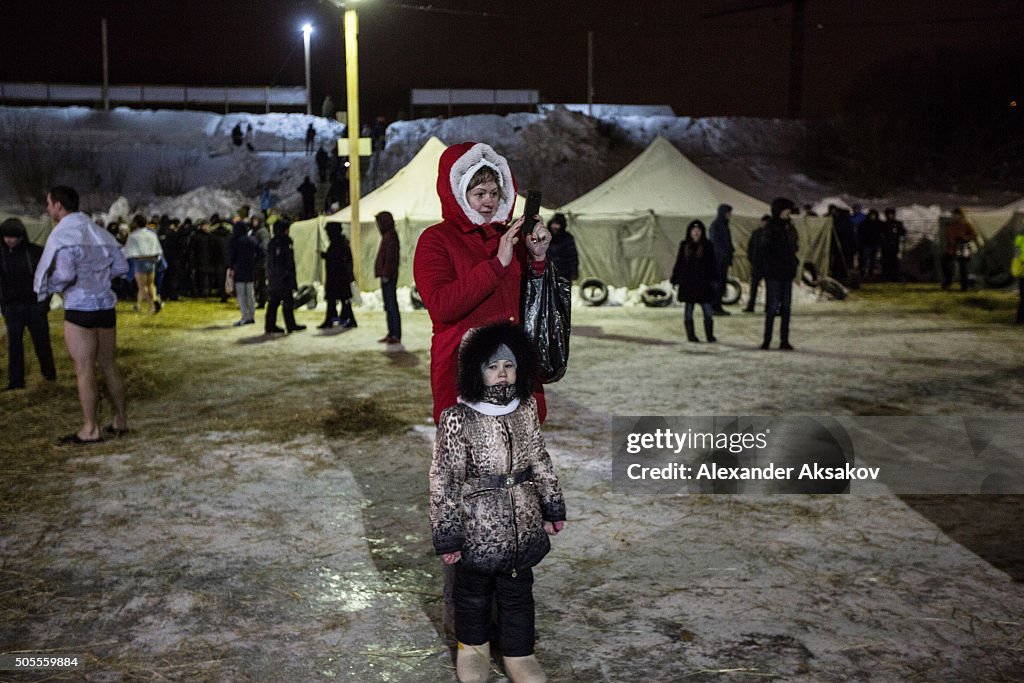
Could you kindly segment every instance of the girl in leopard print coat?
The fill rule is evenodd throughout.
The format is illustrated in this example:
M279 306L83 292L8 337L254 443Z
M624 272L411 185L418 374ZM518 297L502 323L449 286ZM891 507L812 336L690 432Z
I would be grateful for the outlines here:
M505 666L513 680L544 680L529 675L538 665L533 656L534 608L532 593L532 569L550 550L549 536L561 531L565 518L564 498L543 439L532 389L536 355L521 328L506 322L469 331L460 348L458 384L460 402L441 413L430 471L430 512L434 548L446 564L455 564L454 606L460 680L486 680L492 600L497 600ZM481 669L474 678L473 663Z

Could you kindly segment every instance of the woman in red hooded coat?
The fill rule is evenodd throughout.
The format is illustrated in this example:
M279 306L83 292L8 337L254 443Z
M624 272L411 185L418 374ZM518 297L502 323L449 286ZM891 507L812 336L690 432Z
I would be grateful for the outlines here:
M525 239L520 237L521 218L509 225L516 197L516 184L506 160L485 143L464 142L448 148L440 157L437 189L442 207L442 222L428 228L418 239L414 261L415 283L432 321L431 376L435 423L443 410L457 402L456 384L458 348L464 334L470 329L501 321L520 323L520 299L523 276L542 274L551 234L541 221ZM541 421L545 416L547 407L539 387L535 394Z

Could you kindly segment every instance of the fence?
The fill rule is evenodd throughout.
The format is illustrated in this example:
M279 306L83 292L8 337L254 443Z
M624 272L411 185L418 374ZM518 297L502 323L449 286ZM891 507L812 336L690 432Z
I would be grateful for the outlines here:
M107 99L112 104L138 105L144 107L151 105L181 105L186 108L191 104L223 106L226 114L232 106L263 106L269 113L272 107L306 107L306 89L302 87L275 87L255 86L233 87L165 85L113 85L108 88ZM0 83L0 104L22 103L67 104L84 104L96 107L103 107L104 99L103 87L99 85L56 84L42 83Z
M410 96L410 117L415 118L414 112L417 105L422 106L442 106L447 108L448 116L452 115L454 107L458 105L467 105L477 107L488 107L497 112L497 107L530 107L539 104L539 90L487 89L412 89Z

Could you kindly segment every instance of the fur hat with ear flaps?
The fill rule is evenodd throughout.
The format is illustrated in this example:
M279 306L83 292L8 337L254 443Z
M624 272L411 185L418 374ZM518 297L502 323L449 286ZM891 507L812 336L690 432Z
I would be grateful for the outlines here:
M485 387L483 381L482 365L486 364L495 352L504 343L516 357L516 395L521 400L525 400L532 393L537 364L536 352L521 326L508 323L497 323L491 325L475 328L466 333L460 345L457 385L459 395L464 401L477 402L483 400Z

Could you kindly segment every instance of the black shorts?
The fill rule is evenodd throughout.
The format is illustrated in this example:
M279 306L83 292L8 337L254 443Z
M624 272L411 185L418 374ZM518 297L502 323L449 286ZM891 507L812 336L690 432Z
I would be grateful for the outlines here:
M116 327L116 318L115 309L109 309L93 311L82 311L65 309L64 316L65 321L87 329L111 329Z

